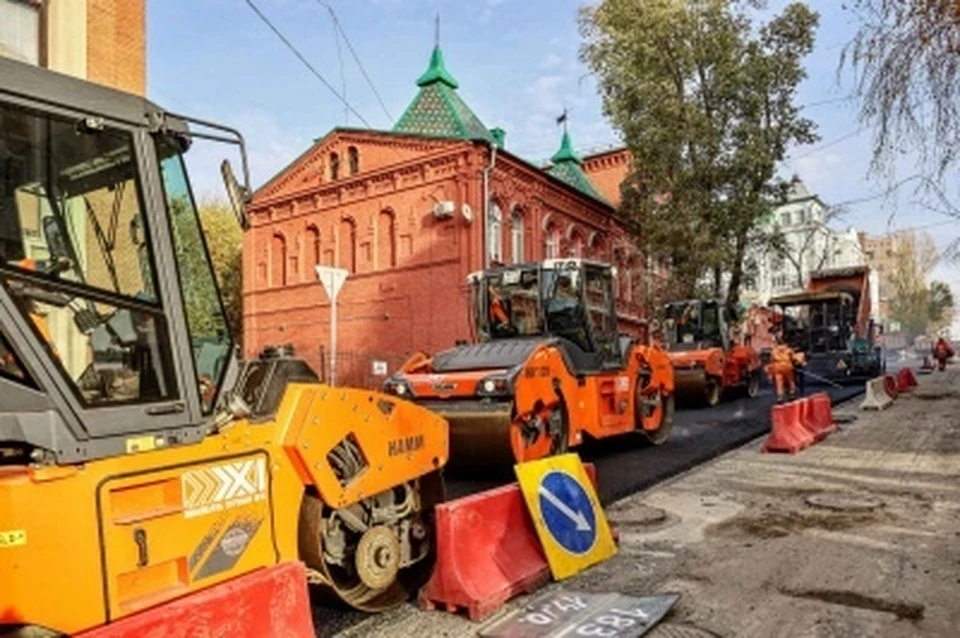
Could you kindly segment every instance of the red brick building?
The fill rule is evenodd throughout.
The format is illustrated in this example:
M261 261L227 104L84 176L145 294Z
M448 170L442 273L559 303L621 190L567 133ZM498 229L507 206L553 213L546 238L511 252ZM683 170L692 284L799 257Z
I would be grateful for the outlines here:
M0 56L5 56L139 95L145 95L146 73L146 47L145 0L0 0Z
M418 92L392 131L334 128L256 192L250 209L251 227L244 239L244 307L246 355L253 356L268 344L289 343L318 370L324 369L321 353L329 334L329 302L314 272L315 264L336 265L351 271L340 295L338 310L338 381L372 385L371 361L387 361L391 371L412 352L441 350L469 337L466 275L493 262L513 263L574 254L613 262L621 268L619 309L624 329L638 326L642 280L639 256L613 212L630 158L623 148L580 159L565 132L549 167L536 166L506 150L503 130L487 128L457 94L458 83L446 69L440 49L434 49L427 71L417 80Z

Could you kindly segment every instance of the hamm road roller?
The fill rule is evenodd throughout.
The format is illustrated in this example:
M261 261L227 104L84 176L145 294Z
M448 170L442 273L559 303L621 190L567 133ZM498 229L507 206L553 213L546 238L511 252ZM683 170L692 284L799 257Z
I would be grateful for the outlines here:
M759 390L761 371L759 356L752 346L741 342L731 332L731 325L735 319L721 302L713 300L687 300L666 304L664 314L670 361L674 368L677 396L681 406L685 403L714 407L726 396L737 390L752 398Z
M179 608L270 569L295 565L305 589L304 562L311 580L331 596L360 609L376 611L404 601L429 575L434 545L431 509L443 495L439 472L449 458L446 421L396 396L323 386L306 363L284 356L239 363L223 309L183 159L195 136L236 144L247 169L242 137L230 129L166 112L144 99L0 57L0 636L53 636L107 628L161 608ZM223 172L242 224L245 192L225 163ZM254 608L261 615L275 612L232 594L226 617Z
M638 431L658 445L667 439L674 420L673 375L668 357L661 349L618 335L614 293L615 269L608 264L578 259L551 259L544 262L493 268L468 277L475 342L435 354L415 353L386 384L387 392L412 400L445 417L450 424L452 466L461 469L490 470L561 453L582 443L586 437L597 439Z

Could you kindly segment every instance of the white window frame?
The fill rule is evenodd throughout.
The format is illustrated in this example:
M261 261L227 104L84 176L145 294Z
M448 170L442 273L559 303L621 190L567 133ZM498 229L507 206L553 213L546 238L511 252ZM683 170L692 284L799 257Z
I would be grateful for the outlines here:
M522 211L518 208L514 208L511 214L511 254L513 263L518 264L523 262L525 258L524 249L524 216Z
M502 212L498 205L494 200L489 201L487 224L487 255L489 263L496 262L502 262Z

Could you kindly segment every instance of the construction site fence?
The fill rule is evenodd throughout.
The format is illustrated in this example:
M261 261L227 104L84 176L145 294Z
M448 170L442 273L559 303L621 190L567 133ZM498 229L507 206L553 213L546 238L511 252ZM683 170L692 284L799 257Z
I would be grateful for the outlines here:
M381 390L388 377L394 373L408 360L412 353L396 354L381 354L375 355L368 352L338 349L335 362L336 366L335 385L376 390ZM310 362L325 383L330 383L330 350L320 345L316 353L316 360Z

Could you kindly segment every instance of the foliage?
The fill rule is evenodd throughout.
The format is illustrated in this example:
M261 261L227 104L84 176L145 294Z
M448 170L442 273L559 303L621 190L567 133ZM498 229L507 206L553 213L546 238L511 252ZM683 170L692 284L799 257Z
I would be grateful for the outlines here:
M242 336L243 311L242 304L242 255L243 237L242 230L229 204L223 200L207 199L199 202L199 214L205 237L231 332L239 343Z
M893 286L890 312L891 318L900 323L902 331L911 339L942 327L944 320L948 323L952 318L953 301L949 286L941 282L932 282L928 288L927 279L929 274L939 261L939 254L933 239L929 235L907 232L898 234L895 256L895 270L890 282Z
M807 76L800 61L812 50L818 16L802 3L789 4L778 16L758 28L750 20L747 3L728 0L607 0L581 9L582 57L598 78L606 115L620 132L634 157L634 165L624 185L620 214L633 229L646 256L669 262L677 296L691 295L704 276L711 278L715 294L720 292L721 272L731 273L727 302L736 305L744 272L744 258L752 242L763 239L754 231L760 221L786 190L776 179L776 167L790 145L815 142L814 123L802 117L794 104L795 88Z
M941 176L958 158L960 151L960 7L956 0L852 0L845 6L856 14L862 25L852 42L844 50L840 67L849 66L856 75L858 91L862 99L861 120L874 127L874 168L891 167L899 152L914 144L924 160L932 165Z
M242 328L241 283L241 257L242 237L240 229L226 204L213 201L201 204L199 213L202 229L197 227L197 220L188 201L184 198L173 198L171 206L177 263L184 291L184 300L193 341L208 340L218 341L227 327L238 340ZM204 241L209 251L214 267L216 286L210 275L210 266L207 262ZM227 326L220 305L217 287L219 287L226 313Z

